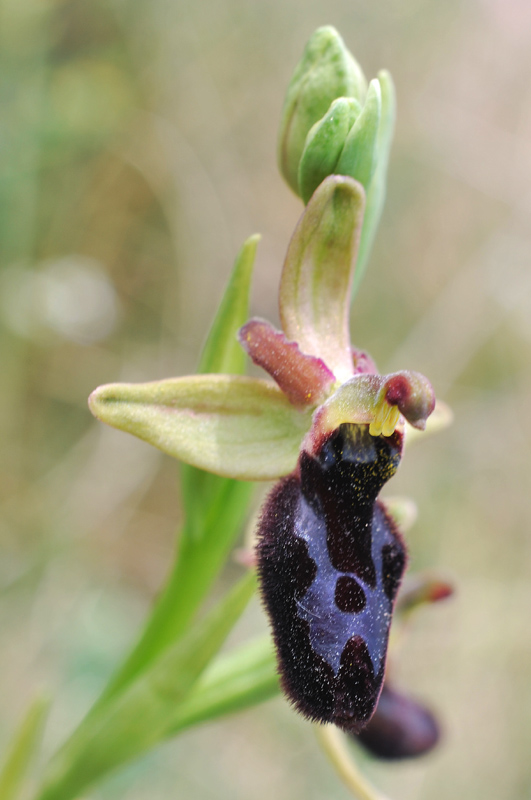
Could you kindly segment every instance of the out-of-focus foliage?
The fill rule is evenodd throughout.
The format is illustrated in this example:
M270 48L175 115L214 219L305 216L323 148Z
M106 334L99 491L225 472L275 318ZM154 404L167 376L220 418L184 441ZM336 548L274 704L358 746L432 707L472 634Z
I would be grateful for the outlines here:
M276 134L285 87L309 34L321 24L335 24L369 76L386 65L396 82L399 114L390 165L387 203L367 275L354 305L353 341L371 351L383 372L405 366L431 375L437 394L452 405L456 418L453 428L417 447L389 492L416 496L420 517L408 535L415 567L446 566L460 588L454 600L411 622L407 647L389 669L446 716L445 744L429 758L409 767L368 767L397 800L442 800L449 797L519 800L531 793L528 609L531 605L530 483L528 410L531 403L531 243L529 228L531 172L531 11L523 0L425 0L270 2L155 0L0 0L0 483L1 587L0 744L6 745L31 696L45 685L55 698L43 746L54 750L83 714L134 636L170 562L180 513L175 464L147 446L93 422L85 401L94 386L111 380L143 381L191 372L240 243L251 233L261 231L253 311L273 319L281 263L301 206L281 181L275 165ZM93 792L90 797L165 800L169 797L218 798L346 798L302 722L280 701L193 731ZM241 622L241 637L265 628L262 612L254 605Z

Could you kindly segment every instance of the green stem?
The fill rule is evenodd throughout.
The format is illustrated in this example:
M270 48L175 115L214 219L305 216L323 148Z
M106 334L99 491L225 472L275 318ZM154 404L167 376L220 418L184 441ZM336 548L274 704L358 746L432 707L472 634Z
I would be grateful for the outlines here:
M353 760L352 756L345 744L345 737L334 725L320 726L316 726L316 734L322 748L338 774L357 800L388 800L388 798L379 792L362 774Z

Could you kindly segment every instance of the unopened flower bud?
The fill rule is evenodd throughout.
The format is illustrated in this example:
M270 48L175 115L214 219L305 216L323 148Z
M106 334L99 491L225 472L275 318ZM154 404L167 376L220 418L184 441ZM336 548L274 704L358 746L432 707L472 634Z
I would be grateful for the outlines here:
M370 84L365 104L350 131L335 169L336 174L346 175L353 178L361 183L367 192L377 164L377 147L382 105L380 82L375 78Z
M307 136L312 126L324 116L335 99L342 97L352 97L363 103L366 91L366 80L360 67L350 53L334 27L328 26L317 29L308 42L288 88L282 114L279 139L279 163L282 174L295 193L299 194L298 179L299 164L305 145Z
M436 719L431 711L419 702L399 692L385 684L372 719L356 738L370 753L379 758L392 760L416 757L427 753L435 747L440 738L440 730Z
M361 110L360 105L354 98L342 98L333 101L326 114L309 131L299 165L298 179L299 193L304 203L307 203L315 190L325 178L334 173L349 133Z

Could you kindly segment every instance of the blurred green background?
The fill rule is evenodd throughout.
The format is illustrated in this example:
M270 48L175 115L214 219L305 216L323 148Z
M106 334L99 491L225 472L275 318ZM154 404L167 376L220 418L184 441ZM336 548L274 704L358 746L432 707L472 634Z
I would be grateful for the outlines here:
M307 38L318 25L335 24L370 78L382 67L390 69L396 81L399 111L386 208L368 273L353 309L353 341L371 352L382 370L409 368L425 372L456 414L453 428L411 449L388 493L412 495L419 504L419 519L409 534L413 569L440 566L459 587L454 599L416 615L389 666L396 680L439 709L446 736L438 751L415 764L363 766L393 800L531 799L531 535L531 372L531 5L523 0L216 0L0 0L0 527L2 554L0 564L0 745L4 746L32 696L44 688L55 698L43 746L49 754L79 720L133 639L171 561L180 512L176 464L139 441L94 422L86 407L87 394L101 382L148 380L191 372L239 244L251 233L261 232L252 312L276 321L276 288L285 248L302 206L280 179L275 163L276 132L285 88ZM309 726L281 700L191 732L114 777L89 797L135 800L265 800L346 800L348 794L322 757ZM267 627L257 602L237 630L242 638ZM224 578L230 582L239 568L231 565Z

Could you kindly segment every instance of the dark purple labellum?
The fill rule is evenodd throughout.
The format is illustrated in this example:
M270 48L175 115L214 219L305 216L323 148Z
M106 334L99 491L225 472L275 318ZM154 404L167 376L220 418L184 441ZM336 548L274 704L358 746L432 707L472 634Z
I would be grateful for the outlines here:
M384 483L394 474L400 460L401 438L397 432L388 438L371 436L366 425L343 424L329 437L314 457L302 451L298 472L278 482L266 502L259 528L258 567L263 598L271 619L284 689L297 708L311 720L334 723L347 731L358 732L372 716L382 687L391 616L397 591L405 568L406 556L404 543L393 522L376 498Z
M418 702L390 688L386 683L383 688L376 710L371 720L356 738L371 754L384 759L401 759L419 756L431 751L440 739L440 732L438 724L431 711Z

